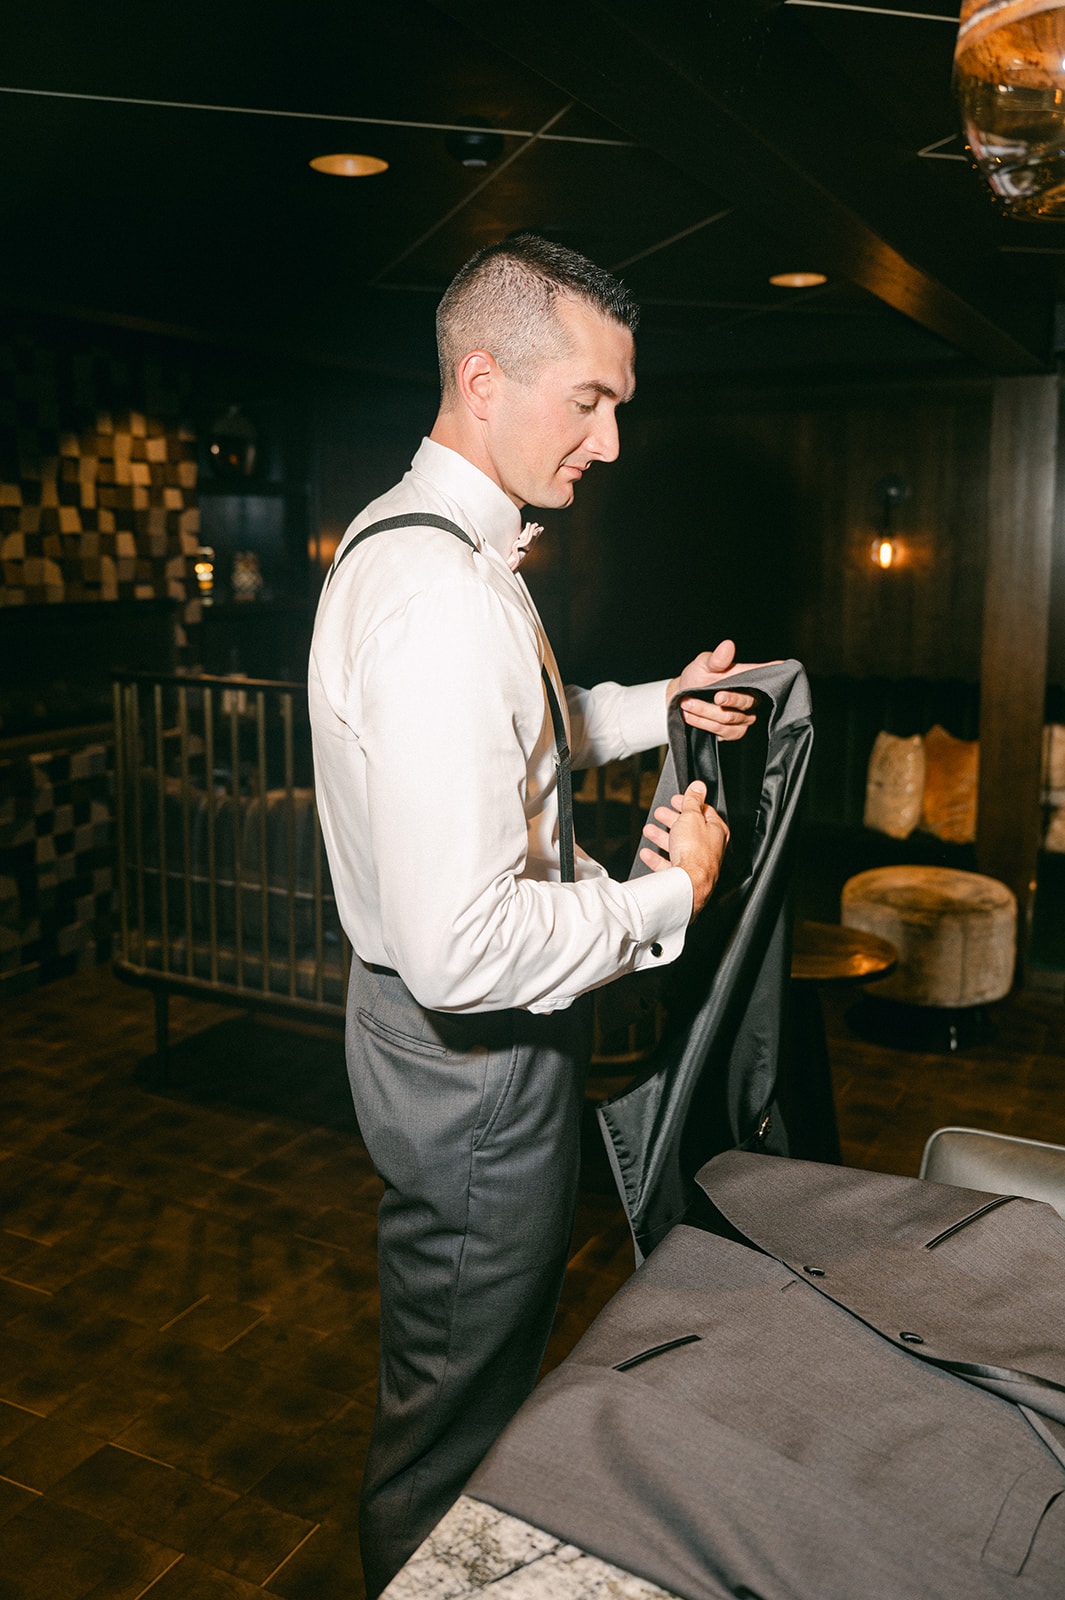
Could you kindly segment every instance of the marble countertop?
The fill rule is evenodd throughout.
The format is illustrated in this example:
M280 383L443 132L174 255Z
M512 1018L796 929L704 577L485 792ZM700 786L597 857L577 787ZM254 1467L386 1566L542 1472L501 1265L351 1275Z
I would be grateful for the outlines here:
M463 1495L383 1592L381 1600L457 1600L491 1589L492 1600L621 1600L676 1600L670 1593L564 1542L524 1521Z

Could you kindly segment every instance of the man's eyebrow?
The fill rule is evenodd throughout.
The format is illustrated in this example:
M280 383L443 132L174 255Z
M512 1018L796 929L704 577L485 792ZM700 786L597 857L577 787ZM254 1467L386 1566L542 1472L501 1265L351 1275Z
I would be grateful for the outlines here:
M574 393L583 392L592 392L623 404L630 400L635 392L634 384L622 397L610 386L597 380L587 380L587 381L574 385Z

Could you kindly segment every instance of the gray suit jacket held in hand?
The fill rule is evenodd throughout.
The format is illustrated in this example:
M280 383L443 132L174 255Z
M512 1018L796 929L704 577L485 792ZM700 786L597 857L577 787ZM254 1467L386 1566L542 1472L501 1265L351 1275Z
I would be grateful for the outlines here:
M1003 1600L1060 1600L1065 1593L1065 1225L1048 1206L924 1182L731 1151L708 1163L698 1181L715 1208L721 1235L685 1224L676 1227L602 1313L568 1360L545 1380L510 1425L469 1484L467 1492L692 1600Z
M759 1148L781 1155L793 1154L781 1100L785 1009L790 962L790 920L787 901L799 806L813 742L809 685L800 663L790 660L750 669L727 686L756 697L756 721L741 742L722 742L685 724L679 701L693 697L712 699L715 689L675 697L669 711L669 751L651 811L698 777L706 782L708 800L727 820L732 832L720 878L710 902L688 932L682 956L660 979L669 1020L665 1033L640 1078L600 1106L598 1114L618 1188L630 1220L639 1262L684 1215L695 1192L695 1174L711 1156L730 1148ZM642 973L601 991L601 1005L610 1008L648 985ZM649 871L637 858L630 877Z

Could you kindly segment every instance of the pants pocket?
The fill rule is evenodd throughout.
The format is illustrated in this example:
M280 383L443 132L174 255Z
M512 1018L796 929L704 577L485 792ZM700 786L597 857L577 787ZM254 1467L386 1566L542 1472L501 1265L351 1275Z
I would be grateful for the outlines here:
M358 1024L386 1044L402 1050L409 1050L416 1054L437 1058L445 1057L449 1052L444 1044L422 1037L411 1035L384 1022L362 1006L357 1011Z

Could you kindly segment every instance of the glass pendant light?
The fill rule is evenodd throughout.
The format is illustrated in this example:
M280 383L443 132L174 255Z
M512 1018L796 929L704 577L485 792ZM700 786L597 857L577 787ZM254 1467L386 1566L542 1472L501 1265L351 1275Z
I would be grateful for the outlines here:
M955 82L966 138L976 163L991 188L1010 214L1025 219L1065 219L1065 0L963 0L955 58Z

